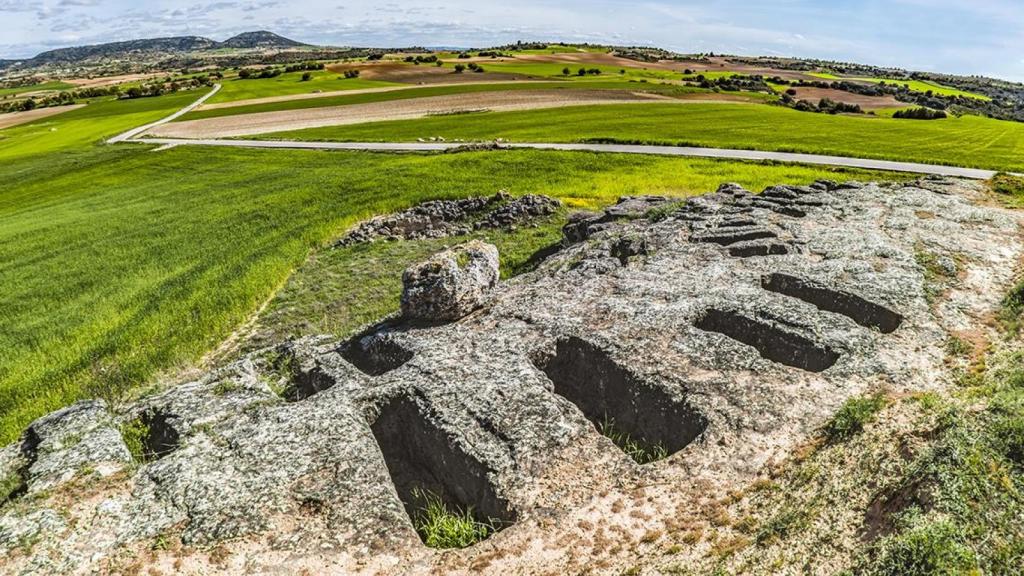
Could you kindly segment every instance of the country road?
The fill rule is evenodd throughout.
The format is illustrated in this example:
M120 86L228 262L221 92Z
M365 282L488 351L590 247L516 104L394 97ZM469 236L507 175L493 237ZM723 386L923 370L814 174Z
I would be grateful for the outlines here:
M992 178L997 172L989 170L939 165L811 154L747 150L669 146L572 143L513 143L501 142L500 148L572 151L585 151L603 153L639 154L755 161L770 161L867 169L986 180ZM221 139L139 138L148 130L171 121L193 110L215 94L221 87L217 84L214 89L192 104L173 114L156 122L126 132L106 141L111 144L125 142L158 145L161 149L185 145L189 146L234 147L276 149L341 150L396 152L439 152L465 147L466 143L431 142L383 143L288 141Z
M138 136L147 131L155 127L172 121L190 112L201 105L221 90L221 84L214 84L211 91L207 93L191 104L166 117L149 124L144 125L127 131L111 138L106 142L109 144L131 141Z

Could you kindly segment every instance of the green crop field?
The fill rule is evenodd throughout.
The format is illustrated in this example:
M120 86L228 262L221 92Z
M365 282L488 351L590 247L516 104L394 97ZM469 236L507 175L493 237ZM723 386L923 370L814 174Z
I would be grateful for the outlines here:
M51 134L43 123L0 132L0 286L0 322L0 443L13 439L31 419L79 398L97 395L112 397L194 362L219 344L277 290L308 255L360 219L431 199L491 193L504 188L515 194L544 193L560 197L573 206L597 206L626 194L653 193L684 195L710 190L723 181L737 181L754 189L780 182L807 182L819 178L869 178L881 175L797 166L632 156L528 151L422 155L266 150L178 148L155 153L139 145L92 146L100 137L152 119L195 98L195 93L91 106ZM63 135L67 141L46 140L37 134ZM382 302L382 312L396 304Z
M972 116L935 121L902 120L865 116L837 116L799 112L785 107L750 104L634 104L437 117L273 133L261 137L267 139L326 141L413 141L418 138L440 136L447 139L488 140L499 138L522 142L567 142L598 140L798 152L964 166L1000 170L1024 171L1024 124Z
M258 98L313 93L317 91L326 92L399 86L400 84L356 78L345 79L342 74L325 71L311 71L312 78L308 81L302 81L303 72L286 73L274 78L262 79L240 79L236 77L229 77L220 82L222 86L222 90L208 101L210 103L227 102Z
M618 79L606 79L575 82L558 81L554 82L509 82L486 84L466 84L446 86L418 87L374 93L327 96L315 98L243 105L234 107L205 110L199 109L181 117L179 121L257 113L358 104L469 93L520 90L579 89L602 90L624 90L654 92L670 95L678 95L710 92L704 89L653 83L631 82ZM747 94L752 99L757 99L759 95Z
M154 98L144 98L133 100L116 100L108 99L90 104L85 107L63 113L49 118L0 131L0 164L15 158L80 147L98 142L127 130L162 118L196 100L205 91L190 91Z
M965 91L928 81L910 80L898 80L878 78L854 77L842 77L829 73L813 72L808 74L826 80L845 80L874 83L877 84L884 83L892 85L907 86L911 91L924 92L931 91L936 94L946 96L960 96L974 98L984 100L990 100L990 98L983 95Z
M48 82L13 88L0 88L0 98L4 98L10 96L29 92L48 91L55 91L66 90L76 88L72 84L56 81Z

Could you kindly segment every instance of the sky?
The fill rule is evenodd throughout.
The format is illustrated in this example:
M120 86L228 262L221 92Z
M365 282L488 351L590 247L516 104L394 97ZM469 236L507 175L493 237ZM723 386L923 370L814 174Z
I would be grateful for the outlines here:
M197 35L223 40L239 32L266 29L300 41L317 44L384 47L411 46L484 47L522 40L581 42L657 46L685 53L710 52L731 54L810 57L926 71L986 75L1024 82L1024 0L736 0L714 1L669 0L651 1L601 0L446 0L442 2L394 0L213 0L209 1L137 0L0 0L0 58L23 58L51 48L162 36Z

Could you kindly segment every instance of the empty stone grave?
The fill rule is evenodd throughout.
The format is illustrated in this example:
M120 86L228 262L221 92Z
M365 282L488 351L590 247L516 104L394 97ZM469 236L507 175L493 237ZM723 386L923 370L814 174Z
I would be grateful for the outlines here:
M537 365L553 383L555 392L577 406L587 419L622 447L626 440L649 450L656 449L668 455L683 449L699 437L708 426L707 419L684 401L678 400L662 389L641 381L610 358L605 351L580 338L572 337L557 341L554 356L537 361Z
M434 414L421 398L399 397L388 402L371 425L372 432L380 448L397 493L414 525L423 511L427 498L436 497L450 511L468 511L476 521L492 526L496 531L515 523L516 514L505 499L498 495L489 478L489 470L479 461L452 440L451 436L441 428Z
M733 311L711 308L693 324L700 330L720 333L755 348L763 358L789 366L813 372L821 372L833 366L840 357L838 353L795 332L764 320L752 318Z
M898 313L853 294L841 291L807 280L786 274L775 273L762 277L762 287L767 290L802 300L823 310L844 315L863 326L877 329L883 333L890 333L897 330L904 318Z

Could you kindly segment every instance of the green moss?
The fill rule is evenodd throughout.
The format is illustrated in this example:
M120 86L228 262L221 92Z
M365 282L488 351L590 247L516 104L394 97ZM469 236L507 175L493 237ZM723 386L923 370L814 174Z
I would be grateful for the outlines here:
M887 404L886 398L881 394L876 394L871 396L848 399L824 428L825 437L831 442L837 442L845 440L860 432L866 424L874 420L878 412L882 410Z

